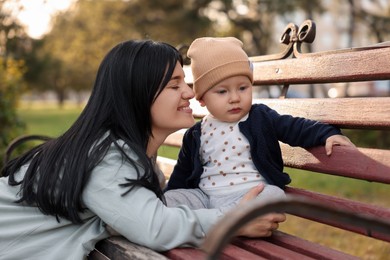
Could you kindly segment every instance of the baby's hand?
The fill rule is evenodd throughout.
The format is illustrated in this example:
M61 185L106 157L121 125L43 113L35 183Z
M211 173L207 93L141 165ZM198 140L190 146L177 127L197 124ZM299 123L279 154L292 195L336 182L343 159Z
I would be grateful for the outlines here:
M338 145L344 146L355 147L355 145L351 142L349 138L343 135L335 135L328 137L326 140L326 142L325 147L326 153L329 157L331 155L333 146Z

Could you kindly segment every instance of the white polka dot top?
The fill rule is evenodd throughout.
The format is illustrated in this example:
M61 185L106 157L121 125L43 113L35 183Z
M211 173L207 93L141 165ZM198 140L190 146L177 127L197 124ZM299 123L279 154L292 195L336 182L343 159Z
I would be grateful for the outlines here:
M207 114L203 119L201 125L201 142L200 151L201 161L203 165L203 172L200 179L199 188L209 195L222 195L236 191L247 189L255 186L264 180L255 167L252 161L249 142L243 134L239 131L238 122L230 123L222 122ZM248 115L240 120L245 121Z

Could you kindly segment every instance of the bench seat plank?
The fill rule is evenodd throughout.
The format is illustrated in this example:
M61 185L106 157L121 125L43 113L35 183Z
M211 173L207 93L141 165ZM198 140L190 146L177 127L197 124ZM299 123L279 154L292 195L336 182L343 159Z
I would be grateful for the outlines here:
M203 259L206 257L205 253L204 253L198 249L194 248L175 248L168 251L161 253L163 254L169 259L175 260L196 259Z
M227 259L233 260L250 259L268 259L261 256L262 255L257 255L251 252L239 247L232 244L228 244L221 253L220 258L218 258L222 260ZM198 249L192 248L176 248L171 250L164 253L167 258L174 260L178 260L199 259L204 259L207 257L205 253Z
M306 240L295 236L290 235L281 231L275 231L271 237L264 239L272 243L280 246L294 251L313 258L316 259L320 259L337 260L341 259L350 260L357 260L358 258L354 256L332 249L331 250L327 247Z
M264 239L253 239L241 238L239 239L232 240L232 244L261 256L263 256L267 259L288 259L312 260L316 259L286 248L279 246Z
M151 259L162 260L167 260L167 258L161 254L154 251L148 248L135 244L120 236L114 236L101 241L97 243L95 247L97 251L92 253L88 258L91 259L104 259L104 256L109 256L108 259L130 259L147 260Z
M268 259L260 255L257 255L251 252L245 250L239 247L232 244L228 244L224 249L221 254L221 260L237 260L246 259L250 260L251 259L265 260Z

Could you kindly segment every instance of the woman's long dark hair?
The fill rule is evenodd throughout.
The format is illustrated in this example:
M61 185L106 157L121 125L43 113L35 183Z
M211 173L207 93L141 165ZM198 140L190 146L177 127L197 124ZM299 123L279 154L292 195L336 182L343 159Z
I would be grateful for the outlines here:
M137 165L141 164L144 171L141 174L136 166L138 177L135 181L128 179L120 186L125 187L124 195L134 187L140 185L152 190L163 201L163 196L158 179L151 161L146 154L147 143L152 134L151 123L151 106L171 78L177 61L182 64L182 59L178 51L169 44L146 40L144 41L127 41L119 44L110 51L103 60L98 70L96 80L89 101L77 120L63 135L34 148L23 155L9 162L2 171L2 176L9 176L9 184L14 186L21 185L20 192L21 197L16 203L26 203L30 205L36 205L43 213L65 218L75 223L83 222L78 213L83 212L82 195L83 190L94 167L102 160L110 146L114 143L123 154L123 158L135 166L135 162L127 156L116 140L122 140L135 152L139 159ZM15 175L22 166L30 163L24 177L21 181Z

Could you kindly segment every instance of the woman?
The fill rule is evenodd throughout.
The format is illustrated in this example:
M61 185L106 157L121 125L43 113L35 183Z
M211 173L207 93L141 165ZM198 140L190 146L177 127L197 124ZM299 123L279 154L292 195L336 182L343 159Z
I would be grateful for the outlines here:
M186 245L198 246L209 229L222 215L220 209L192 210L185 206L171 208L165 207L164 198L154 164L154 159L158 149L168 135L179 129L193 125L194 121L188 100L194 97L192 89L185 83L181 57L177 50L168 44L149 41L128 41L116 45L104 58L99 68L91 96L84 110L74 124L61 136L45 143L8 163L2 171L0 182L0 259L53 259L66 256L70 259L81 259L93 249L96 242L109 236L108 227L133 242L160 251ZM286 217L282 214L271 214L247 225L237 234L251 237L269 235ZM244 200L249 200L258 194L262 187L257 187L248 193Z

